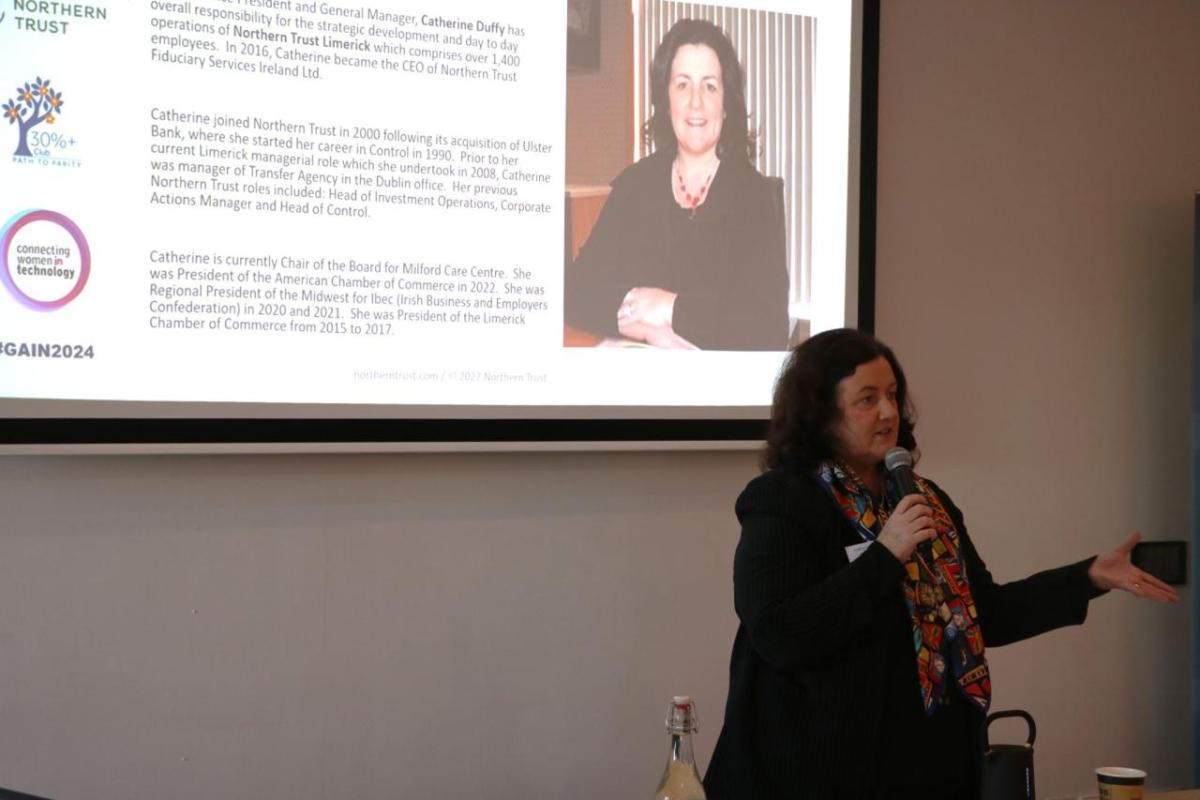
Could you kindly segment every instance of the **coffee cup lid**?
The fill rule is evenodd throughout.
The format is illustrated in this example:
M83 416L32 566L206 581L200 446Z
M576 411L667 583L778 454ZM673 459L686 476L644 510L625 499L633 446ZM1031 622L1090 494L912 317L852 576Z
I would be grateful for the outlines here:
M1105 783L1116 785L1139 785L1143 783L1147 775L1145 771L1133 768L1119 767L1103 767L1095 769L1099 781Z

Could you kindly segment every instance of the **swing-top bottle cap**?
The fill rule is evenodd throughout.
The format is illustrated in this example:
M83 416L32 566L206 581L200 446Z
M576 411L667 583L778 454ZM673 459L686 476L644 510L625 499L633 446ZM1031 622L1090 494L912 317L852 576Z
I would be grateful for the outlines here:
M673 696L668 712L666 723L669 732L676 734L692 733L698 731L698 719L695 704L689 695Z

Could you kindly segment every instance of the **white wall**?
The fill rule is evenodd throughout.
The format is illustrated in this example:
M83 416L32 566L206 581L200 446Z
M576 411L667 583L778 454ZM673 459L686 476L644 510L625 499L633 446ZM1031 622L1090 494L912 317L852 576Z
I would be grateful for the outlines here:
M1192 198L1200 186L1200 7L1196 2L885 2L882 23L877 328L903 358L923 417L917 429L926 471L940 479L967 513L968 526L994 573L1008 578L1114 546L1135 528L1157 539L1190 538L1192 255ZM1036 763L1041 798L1085 790L1093 766L1117 762L1146 767L1158 787L1190 783L1190 594L1175 608L1152 607L1122 595L1095 601L1087 626L992 652L996 708L1025 707L1039 720Z
M223 797L288 798L649 796L666 754L662 720L670 693L692 691L700 702L699 756L706 764L720 721L731 635L730 558L737 536L731 501L756 468L749 453L508 455L0 458L0 785L60 798ZM1136 525L1155 538L1189 538L1191 199L1200 182L1200 5L1190 0L959 3L952 0L884 2L880 134L878 328L905 363L921 410L922 467L952 491L995 574L1012 577L1112 546ZM1087 626L992 652L997 708L1023 707L1037 716L1039 797L1087 792L1092 767L1104 761L1145 765L1159 787L1190 782L1190 586L1180 607L1156 609L1122 596L1097 600Z
M651 795L666 757L665 713L672 693L695 692L700 704L705 762L720 720L732 632L730 558L737 534L730 502L755 467L752 453L290 457L173 457L0 459L5 520L0 545L0 785L57 798L156 798L609 797Z

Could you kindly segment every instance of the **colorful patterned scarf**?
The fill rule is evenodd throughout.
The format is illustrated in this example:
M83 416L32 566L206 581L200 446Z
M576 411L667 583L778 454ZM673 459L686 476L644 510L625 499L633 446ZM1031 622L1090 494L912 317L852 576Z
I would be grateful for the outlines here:
M932 510L936 538L914 552L905 566L907 573L903 589L912 624L920 691L926 715L931 716L945 696L947 666L965 699L985 713L990 705L991 687L983 640L971 591L959 555L959 537L937 493L919 476L914 477ZM858 476L844 463L824 463L817 469L817 478L865 541L874 541L900 498L899 490L890 478L886 481L883 506L877 510L869 491Z

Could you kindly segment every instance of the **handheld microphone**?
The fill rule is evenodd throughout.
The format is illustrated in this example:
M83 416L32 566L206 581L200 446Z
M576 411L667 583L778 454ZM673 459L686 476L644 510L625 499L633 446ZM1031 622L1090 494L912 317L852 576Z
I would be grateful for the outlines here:
M913 462L911 453L903 447L894 447L886 453L884 461L885 467L895 481L902 497L912 494L921 494L921 490L917 486L912 468Z
M911 453L903 447L894 447L886 453L884 461L885 467L895 481L902 497L914 494L921 495L922 493L916 483L913 471L913 461ZM924 541L917 545L915 552L923 558L928 565L934 561L930 541Z

